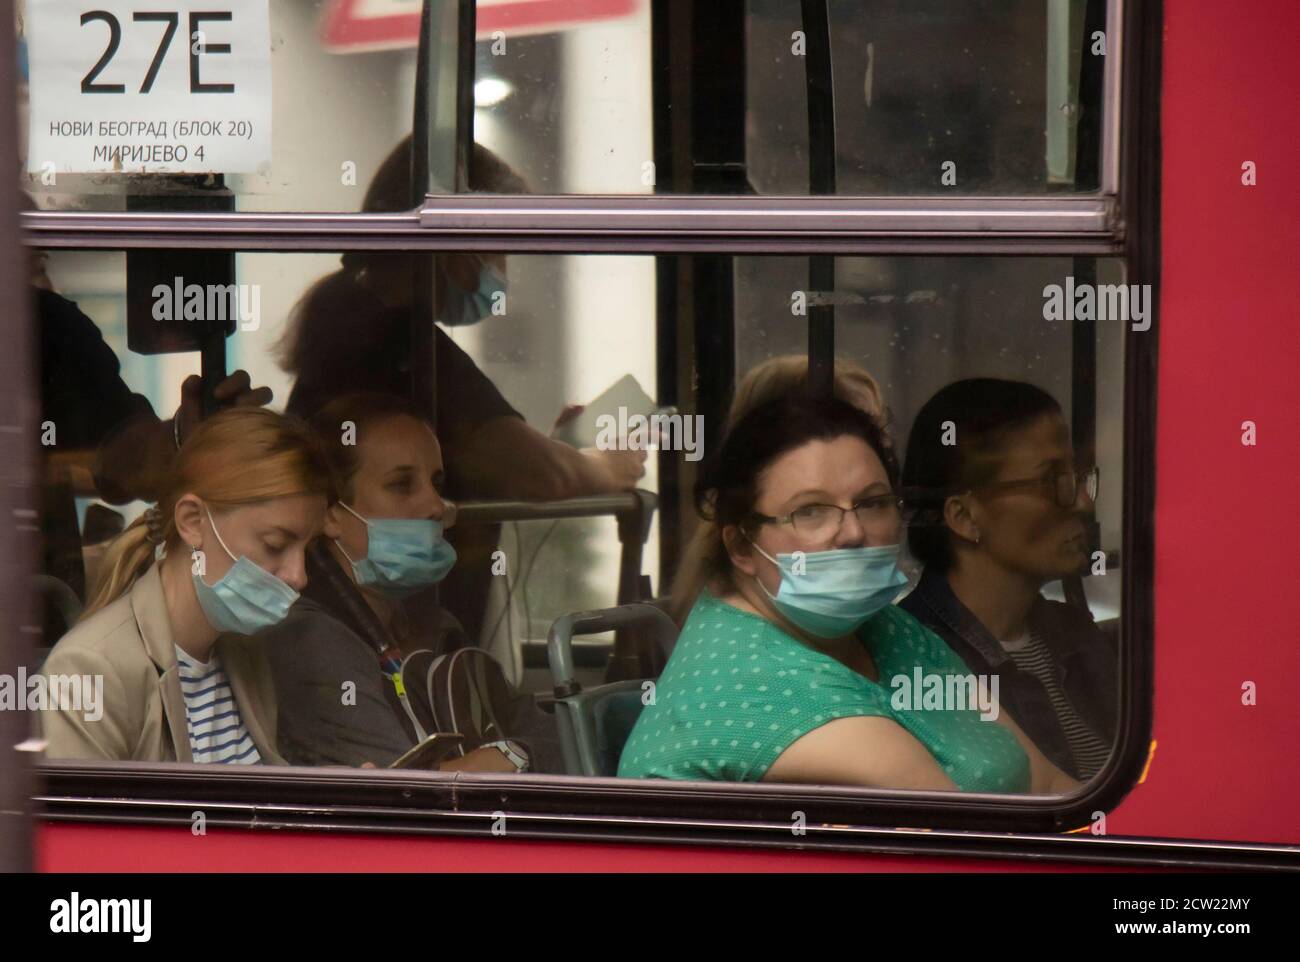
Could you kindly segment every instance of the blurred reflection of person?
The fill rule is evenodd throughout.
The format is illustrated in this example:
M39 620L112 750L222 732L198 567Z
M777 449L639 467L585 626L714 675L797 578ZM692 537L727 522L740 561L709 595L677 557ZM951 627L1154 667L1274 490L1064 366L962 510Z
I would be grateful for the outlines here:
M45 571L61 579L83 597L85 588L74 495L93 496L118 505L135 499L156 500L177 450L202 418L202 381L194 374L181 385L181 402L171 419L159 419L147 398L131 389L121 377L119 361L92 319L72 301L56 293L46 271L44 252L32 250L29 277L39 336L40 386L40 419L44 474L42 494ZM272 399L270 388L252 388L247 372L238 370L221 381L213 391L221 407L262 406Z
M440 325L469 324L490 315L491 296L505 287L505 257L494 254L437 254L435 268L443 274L444 302L435 306L434 343L435 432L442 443L448 464L448 495L455 499L551 500L632 490L644 474L645 450L578 450L530 426ZM334 397L360 391L410 396L410 346L415 277L422 253L352 252L343 256L341 269L313 284L295 307L280 346L282 367L296 379L286 407L289 413L310 418ZM473 637L480 625L490 582L490 558L497 545L499 526L472 526L448 533L462 561L443 587L455 614ZM409 136L393 150L373 178L362 207L367 213L410 209L411 140ZM522 181L492 152L475 144L470 163L470 187L504 193L523 191Z

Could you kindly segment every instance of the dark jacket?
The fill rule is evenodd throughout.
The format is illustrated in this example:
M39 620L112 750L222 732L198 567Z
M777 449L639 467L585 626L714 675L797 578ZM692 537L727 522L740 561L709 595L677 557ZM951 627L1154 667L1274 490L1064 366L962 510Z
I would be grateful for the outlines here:
M93 321L73 302L45 289L33 289L39 331L41 420L54 426L54 445L40 448L43 454L81 450L94 451L110 437L114 429L138 417L154 417L148 398L133 392L121 377L119 360ZM44 483L41 488L43 571L67 583L79 596L86 597L81 538L73 488L69 482ZM67 627L60 618L49 612L45 619L47 645L52 645Z
M953 592L945 575L926 571L915 589L898 604L940 636L965 662L974 674L999 675L999 702L1050 761L1072 777L1080 777L1060 721L1042 684L1031 674L1019 670L1011 656ZM1029 628L1047 644L1060 670L1062 688L1080 719L1106 740L1113 741L1117 725L1118 705L1118 652L1086 611L1039 597L1029 615Z
M301 597L283 622L257 635L270 660L281 721L278 742L281 755L291 764L311 766L328 765L358 766L367 761L384 768L415 744L414 733L391 705L386 690L394 687L384 675L374 652L351 628L313 601Z
M360 766L364 761L385 767L416 744L417 733L398 697L396 687L380 666L379 645L391 642L349 577L319 551L308 551L308 587L282 623L257 635L270 660L278 704L280 753L290 764L311 766L330 765ZM440 606L425 606L407 649L427 650L436 655L469 644L459 626ZM433 728L425 703L414 691L410 702L428 732Z

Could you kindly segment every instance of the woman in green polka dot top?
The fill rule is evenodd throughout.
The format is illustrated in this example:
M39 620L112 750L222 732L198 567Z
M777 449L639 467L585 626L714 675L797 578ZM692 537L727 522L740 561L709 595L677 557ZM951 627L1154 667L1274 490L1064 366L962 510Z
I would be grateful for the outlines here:
M995 688L978 689L983 701L953 695L977 689L948 683L949 676L968 678L967 667L940 639L892 602L905 582L896 567L901 528L895 459L875 419L842 400L811 398L799 393L758 405L736 421L695 486L697 506L713 532L698 565L700 588L673 653L621 754L619 776L696 780L763 781L853 785L893 789L1060 793L1078 786L1040 753L1007 715L996 710Z

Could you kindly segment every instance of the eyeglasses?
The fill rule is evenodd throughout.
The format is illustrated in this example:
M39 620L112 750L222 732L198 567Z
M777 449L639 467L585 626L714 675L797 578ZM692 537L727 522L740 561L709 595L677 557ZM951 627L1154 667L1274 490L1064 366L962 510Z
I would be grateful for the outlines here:
M1076 502L1081 484L1088 495L1089 499L1096 502L1099 490L1099 467L1095 466L1082 472L1062 471L1043 478L995 482L977 487L971 490L1008 489L1022 487L1034 487L1050 490L1057 505L1063 508L1071 508Z
M901 518L902 499L890 493L856 501L849 509L829 504L813 504L805 505L784 516L769 516L758 513L752 515L753 519L762 523L789 524L800 538L811 541L833 538L840 530L846 513L851 510L864 531L874 532L885 531L898 524Z

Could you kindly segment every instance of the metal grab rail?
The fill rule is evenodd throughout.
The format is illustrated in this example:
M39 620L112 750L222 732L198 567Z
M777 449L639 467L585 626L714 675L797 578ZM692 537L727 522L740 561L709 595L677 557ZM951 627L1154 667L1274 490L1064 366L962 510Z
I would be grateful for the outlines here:
M612 608L571 613L556 619L548 633L547 652L556 698L566 698L583 690L577 680L572 650L573 637L580 635L598 634L633 627L644 628L649 641L658 647L661 660L666 661L673 648L678 632L677 624L658 604L637 603Z
M644 664L663 666L677 638L677 625L662 609L652 604L631 604L613 608L567 614L555 620L548 634L548 659L553 681L553 707L567 773L609 777L617 773L618 755L641 708L639 704L645 681L659 674L659 666L645 672L639 662L626 664L626 671L596 687L584 690L576 677L573 649L574 636L615 631L616 637L634 634L656 650Z
M623 605L642 600L641 579L641 564L643 547L648 538L658 500L653 492L638 489L627 493L587 496L556 501L493 501L457 503L456 525L613 516L617 520L619 540L622 546L616 603Z

